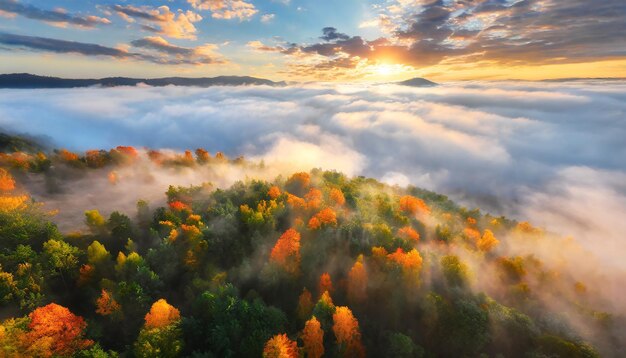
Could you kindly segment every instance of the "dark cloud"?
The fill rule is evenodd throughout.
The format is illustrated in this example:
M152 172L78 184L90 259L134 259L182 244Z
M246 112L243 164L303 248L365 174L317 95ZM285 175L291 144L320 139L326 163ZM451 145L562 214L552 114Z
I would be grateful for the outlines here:
M150 21L167 21L159 12L147 7L137 7L130 5L113 5L109 8L113 11L123 16L134 18L142 19Z
M109 20L105 18L94 16L80 16L68 13L62 10L46 10L30 5L22 4L16 0L0 0L0 10L10 14L17 14L32 19L51 23L62 24L70 24L81 27L90 28L103 24L110 24Z
M119 49L103 46L96 44L76 42L42 37L26 36L7 33L0 33L0 43L6 45L29 49L46 51L58 53L75 53L90 56L108 56L118 58L129 58L134 57L139 58L139 55L130 53Z
M166 53L177 55L186 55L188 56L194 54L194 49L177 46L171 44L159 38L149 37L144 38L132 41L131 44L135 47L139 47L151 49Z
M0 44L23 49L32 50L45 51L57 53L70 53L79 54L87 56L106 56L118 59L130 59L167 65L196 65L216 63L224 63L224 60L220 59L213 55L210 51L214 46L202 46L195 48L187 48L175 46L158 37L146 38L131 42L135 47L155 50L161 55L155 54L132 52L120 49L108 47L96 44L62 40L49 38L20 35L5 33L0 33Z
M345 40L351 38L347 35L342 33L337 32L337 29L333 27L326 27L322 29L323 34L320 38L326 41L341 40Z
M172 44L160 37L147 37L130 42L134 47L152 50L168 55L170 59L168 61L169 64L200 64L223 63L225 61L217 57L218 56L212 53L212 50L217 47L213 45L208 45L192 48L177 46Z

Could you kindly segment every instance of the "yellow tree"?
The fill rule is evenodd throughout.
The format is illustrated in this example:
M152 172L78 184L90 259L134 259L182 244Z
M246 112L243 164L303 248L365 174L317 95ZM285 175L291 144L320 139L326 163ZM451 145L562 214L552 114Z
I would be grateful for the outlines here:
M168 325L180 320L180 314L179 310L172 306L164 299L159 299L152 305L150 311L146 314L145 319L145 328L160 328Z
M499 240L496 239L492 231L488 229L486 229L482 237L477 241L477 245L478 249L484 252L489 252L499 244Z
M134 349L135 356L140 358L147 357L178 357L183 349L182 331L180 327L181 320L179 310L169 304L163 299L158 299L152 306L149 312L145 317L145 323L138 336Z

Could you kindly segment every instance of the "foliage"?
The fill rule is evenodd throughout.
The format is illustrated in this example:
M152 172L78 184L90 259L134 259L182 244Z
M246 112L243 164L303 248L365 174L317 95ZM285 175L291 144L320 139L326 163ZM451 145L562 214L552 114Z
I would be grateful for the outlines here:
M426 357L543 357L556 356L589 357L614 355L621 338L622 318L604 310L600 284L568 272L565 260L549 261L536 246L555 237L536 227L459 206L445 196L417 188L390 187L375 180L316 169L269 181L249 178L220 189L207 182L196 186L169 186L160 208L140 200L135 216L103 206L85 212L83 227L61 234L53 220L28 193L24 173L60 181L70 189L74 176L115 173L116 190L122 186L124 166L146 163L171 170L222 169L225 163L252 169L261 168L241 159L230 160L220 153L213 157L203 149L178 153L147 151L123 147L77 153L61 150L54 153L7 153L0 156L0 305L5 318L0 324L0 356L151 357L319 357L323 356ZM570 322L585 322L589 330L581 330ZM98 209L112 211L106 219Z

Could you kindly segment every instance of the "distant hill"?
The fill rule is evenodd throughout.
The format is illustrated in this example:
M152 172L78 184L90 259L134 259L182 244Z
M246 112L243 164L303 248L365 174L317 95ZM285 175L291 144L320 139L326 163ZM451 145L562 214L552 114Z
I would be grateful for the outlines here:
M6 74L0 75L0 88L69 88L99 86L107 87L126 86L135 86L142 83L152 86L165 86L169 85L202 87L217 86L265 85L274 86L284 86L285 82L276 82L265 79L246 76L226 76L195 78L173 77L149 79L144 79L121 77L113 77L97 79L68 79L56 77L39 76L26 73L21 73L17 74Z
M12 153L13 152L22 152L35 153L46 150L46 146L37 139L25 136L10 135L6 133L0 132L0 152Z
M396 84L401 85L415 87L431 87L439 85L436 83L423 78L416 77L411 79L399 82L396 82Z

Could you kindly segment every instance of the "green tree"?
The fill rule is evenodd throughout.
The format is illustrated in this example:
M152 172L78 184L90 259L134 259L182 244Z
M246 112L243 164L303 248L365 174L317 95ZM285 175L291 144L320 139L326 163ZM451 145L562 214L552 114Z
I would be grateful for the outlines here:
M98 241L93 241L87 248L87 262L93 265L97 265L110 260L111 258L110 252L105 249L107 248Z

